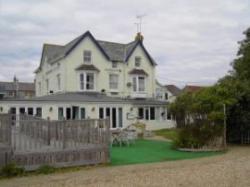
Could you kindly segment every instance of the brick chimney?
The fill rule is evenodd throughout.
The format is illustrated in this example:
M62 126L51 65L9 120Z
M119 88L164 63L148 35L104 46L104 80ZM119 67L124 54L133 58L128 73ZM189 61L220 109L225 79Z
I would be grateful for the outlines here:
M18 97L19 93L18 94L19 90L19 83L17 78L15 77L17 76L14 76L13 81L15 89L15 97Z
M139 41L143 42L144 37L143 36L141 33L142 32L138 32L136 36L135 37L135 41Z

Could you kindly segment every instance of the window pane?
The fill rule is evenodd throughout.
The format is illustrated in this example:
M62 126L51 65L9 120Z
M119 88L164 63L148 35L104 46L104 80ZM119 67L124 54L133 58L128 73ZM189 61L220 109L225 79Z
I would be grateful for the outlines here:
M20 114L25 114L25 108L20 108L19 110Z
M149 120L149 109L147 107L145 110L145 119L148 120Z
M135 57L135 67L140 67L141 61L141 57Z
M84 90L84 74L80 74L80 89L83 90Z
M86 118L85 109L86 108L81 108L81 119L85 119Z
M133 77L133 91L136 92L137 90L137 81L136 77Z
M94 88L94 74L92 73L87 73L86 76L86 89L89 90L93 90Z
M123 117L122 112L122 108L120 108L118 109L119 113L118 111L119 119L119 127L120 127L124 126L122 125Z
M90 63L91 61L91 51L84 51L84 62L86 63Z
M63 120L64 118L63 113L63 109L64 108L60 107L58 109L58 120Z
M116 113L116 108L112 108L112 127L115 128L117 127L116 120L117 120Z
M139 79L139 91L145 91L145 79L146 78L142 77L137 78Z
M28 115L33 115L33 108L28 108Z
M66 108L66 119L69 120L71 119L71 108Z
M106 108L106 117L110 117L110 108Z
M73 106L72 109L72 117L74 120L79 119L79 107Z
M104 108L99 108L99 119L103 119L104 117Z
M143 119L144 117L144 109L142 108L138 108L138 117L139 119Z
M118 75L116 74L111 74L109 75L110 83L110 89L118 89Z
M38 107L40 108L36 108L36 116L38 117L42 117L42 108Z
M150 107L150 120L155 120L155 108L154 107Z

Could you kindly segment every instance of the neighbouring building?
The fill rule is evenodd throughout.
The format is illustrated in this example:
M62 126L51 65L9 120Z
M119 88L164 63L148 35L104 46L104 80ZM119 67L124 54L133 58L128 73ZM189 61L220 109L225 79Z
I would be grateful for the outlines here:
M111 124L111 128L125 127L138 121L142 122L146 124L147 129L157 129L175 127L175 121L167 118L168 114L167 107L173 92L169 91L169 97L158 98L155 70L156 63L143 44L143 37L139 32L134 41L124 44L105 41L95 39L91 33L88 31L64 45L44 44L40 64L36 71L35 85L36 91L36 97L29 99L4 99L0 100L0 112L4 113L9 112L17 114L24 113L54 120L71 119L100 118L110 118Z
M189 85L186 85L183 89L182 91L184 92L188 92L192 93L200 91L203 87L204 89L204 86Z
M165 100L169 102L170 103L174 102L177 96L181 93L181 88L180 90L177 86L173 85L164 85L160 84L157 80L156 82L156 98L160 100Z
M1 82L0 80L0 98L31 98L35 96L35 85L34 83L24 82L19 82L17 78L15 77L14 76L13 82Z

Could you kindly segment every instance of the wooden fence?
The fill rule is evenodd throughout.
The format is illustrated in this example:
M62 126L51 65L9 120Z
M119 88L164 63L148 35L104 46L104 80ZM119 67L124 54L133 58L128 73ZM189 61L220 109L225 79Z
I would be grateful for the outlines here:
M109 154L109 120L105 119L70 120L57 121L47 120L25 115L18 116L20 115L0 114L0 167L12 161L13 161L18 165L23 166L28 170L32 170L37 168L41 165L51 165L55 167L82 165L104 163L106 163L110 161Z
M245 131L247 132L241 132L241 144L250 144L250 131Z

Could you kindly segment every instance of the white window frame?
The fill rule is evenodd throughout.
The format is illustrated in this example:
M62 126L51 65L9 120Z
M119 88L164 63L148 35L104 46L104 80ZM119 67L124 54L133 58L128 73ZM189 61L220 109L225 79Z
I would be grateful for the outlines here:
M117 91L119 88L119 74L114 73L110 73L112 74L109 74L109 87L111 91ZM117 88L111 88L111 84L113 83L114 85L116 82L111 82L111 76L116 76L117 77Z
M83 63L86 64L91 64L92 62L92 51L90 50L84 50L83 53ZM86 56L86 52L87 53L91 54L88 56ZM85 60L88 59L89 58L89 60Z
M135 77L136 81L136 90L134 90L134 86L133 84L132 90L133 88L133 92L138 93L145 93L146 91L146 76L142 75L134 75L132 78L132 82L134 85L134 81L133 80ZM142 77L144 78L144 90L142 91L139 90L139 78Z
M91 91L89 92L94 91L96 90L96 73L92 71L81 71L83 72L79 72L78 79L79 77L79 90L82 91ZM94 77L93 84L93 89L87 89L87 84L86 79L87 81L87 74L89 73L93 74L93 79ZM81 73L83 76L83 89L81 89L81 83L82 85L81 80Z
M140 120L151 121L155 121L160 119L157 119L157 114L158 116L157 112L159 112L156 106L141 106L143 107L138 107L137 110L138 114L137 115L139 118L139 108L142 108L143 110L143 118L139 119ZM151 113L151 109L154 108L154 119L152 119ZM148 110L148 119L146 119L146 110Z

